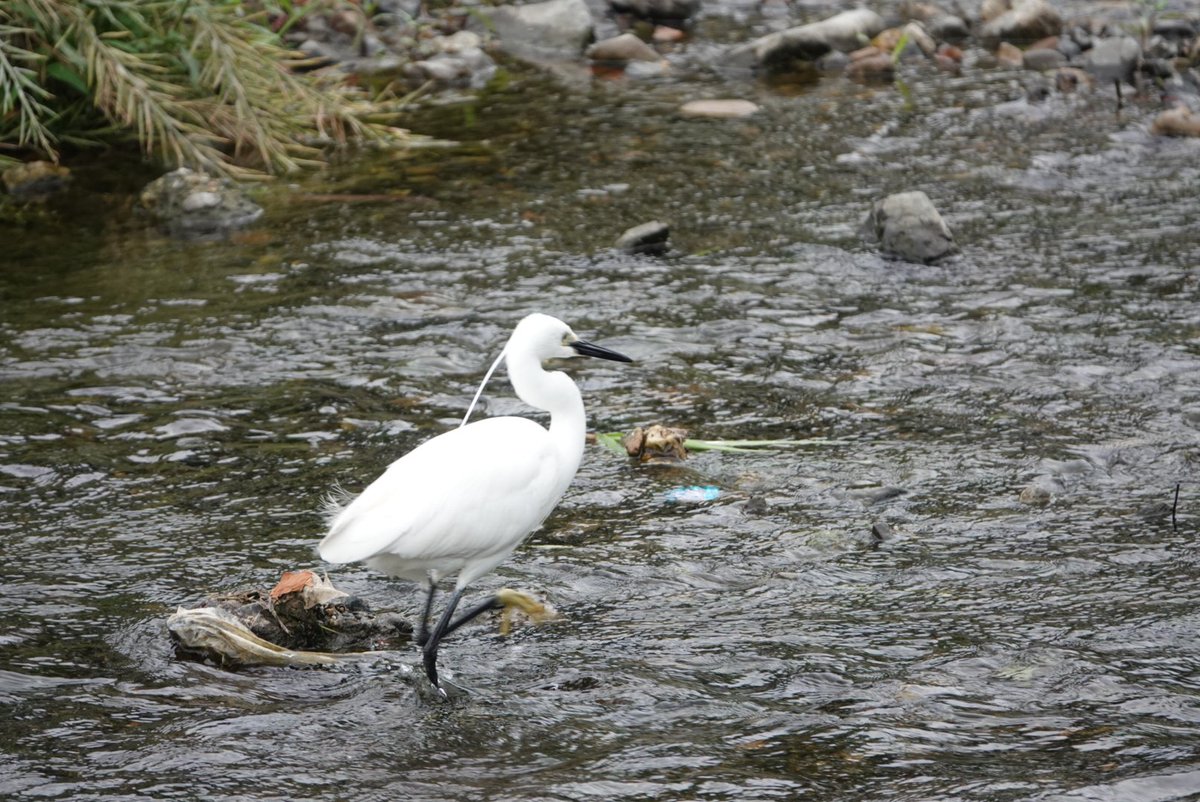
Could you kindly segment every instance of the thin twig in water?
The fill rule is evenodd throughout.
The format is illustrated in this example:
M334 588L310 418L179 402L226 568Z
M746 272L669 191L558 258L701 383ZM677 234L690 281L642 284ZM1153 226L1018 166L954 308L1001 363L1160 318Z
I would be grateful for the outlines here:
M1177 482L1174 493L1174 498L1171 513L1172 527L1173 531L1177 531L1177 517L1176 519L1178 503L1180 492L1181 483Z

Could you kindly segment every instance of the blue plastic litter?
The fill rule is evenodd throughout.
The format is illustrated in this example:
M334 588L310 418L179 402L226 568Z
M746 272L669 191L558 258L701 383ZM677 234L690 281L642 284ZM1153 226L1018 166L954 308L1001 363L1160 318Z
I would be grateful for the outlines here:
M702 502L715 500L720 496L721 492L717 486L688 486L675 488L667 491L666 496L667 501L689 503Z

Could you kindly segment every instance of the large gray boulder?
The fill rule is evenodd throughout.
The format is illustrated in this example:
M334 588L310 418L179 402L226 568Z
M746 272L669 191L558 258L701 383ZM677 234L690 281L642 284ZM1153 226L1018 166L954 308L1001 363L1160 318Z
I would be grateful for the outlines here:
M880 251L886 256L919 263L933 263L957 251L953 237L947 225L926 194L920 191L911 191L891 195L875 203L863 225L863 235L867 240L878 244Z
M833 50L848 52L860 48L885 28L884 20L874 11L862 8L844 12L821 21L791 28L764 36L734 48L726 59L735 66L778 68L797 60L812 61Z
M490 31L496 36L501 50L515 57L535 62L577 59L594 36L592 19L585 0L548 0L524 5L480 6L475 9L476 16L470 27Z

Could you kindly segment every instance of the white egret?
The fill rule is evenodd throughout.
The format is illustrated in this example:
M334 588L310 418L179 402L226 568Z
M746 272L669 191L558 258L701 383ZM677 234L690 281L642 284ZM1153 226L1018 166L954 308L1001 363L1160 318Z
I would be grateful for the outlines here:
M321 558L332 563L360 562L387 574L429 584L418 635L427 677L438 688L436 660L441 638L485 611L502 606L500 598L492 597L456 618L452 617L467 585L500 565L554 509L578 470L585 442L585 412L579 389L565 373L543 369L544 360L582 355L630 363L630 357L583 341L562 321L544 314L531 314L520 321L502 351L514 391L526 404L551 413L549 430L529 419L511 416L484 419L436 436L392 463L385 472L349 503L329 503L329 530L318 547ZM438 579L456 574L455 590L432 631L427 628Z

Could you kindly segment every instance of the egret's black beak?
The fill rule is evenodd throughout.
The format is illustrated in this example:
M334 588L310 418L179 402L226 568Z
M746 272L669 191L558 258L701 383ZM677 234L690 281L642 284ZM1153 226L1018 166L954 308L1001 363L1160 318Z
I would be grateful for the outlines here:
M599 358L613 361L629 363L634 362L631 358L610 349L580 340L576 340L568 345L580 355Z

